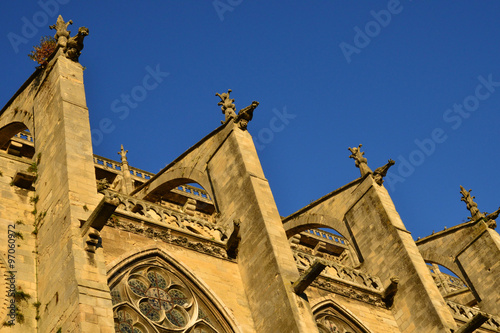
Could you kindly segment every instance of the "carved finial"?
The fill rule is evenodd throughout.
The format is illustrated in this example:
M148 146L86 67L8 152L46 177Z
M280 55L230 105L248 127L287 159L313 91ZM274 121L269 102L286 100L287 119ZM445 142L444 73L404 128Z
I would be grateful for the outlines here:
M468 220L476 221L480 219L485 217L485 215L479 211L477 204L472 199L476 198L469 193L473 190L466 191L460 184L460 192L462 195L461 201L465 202L467 206L467 208L471 213L471 217L467 217L470 219Z
M55 29L56 31L55 37L58 43L58 46L62 47L66 57L72 60L77 62L82 50L84 47L83 42L84 38L89 34L89 29L85 27L80 27L76 36L70 38L70 31L67 30L68 26L73 23L71 20L66 23L60 14L55 25L50 26L50 29Z
M55 25L52 25L48 27L51 29L55 29L57 33L53 36L57 41L59 46L64 47L62 48L66 47L67 40L69 39L71 31L68 31L67 29L69 25L73 24L72 20L67 21L69 22L64 22L64 20L61 15L59 15Z
M124 150L124 148L122 144L121 147L121 151L117 153L121 156L121 162L124 163L128 163L127 160L126 155L128 152L128 150Z
M221 93L223 94L216 93L215 96L217 96L222 100L217 104L222 107L221 108L222 112L225 116L225 120L223 124L228 122L230 120L228 119L236 118L234 99L230 99L230 93L233 91L229 88L227 93Z
M233 120L239 125L240 129L245 130L247 129L248 122L253 119L253 113L255 109L259 104L259 102L255 101L253 101L251 105L244 108L239 111L237 117Z
M361 152L362 143L358 145L360 146L352 148L348 148L351 153L350 157L348 158L353 158L355 161L355 166L359 168L361 173L362 177L369 173L372 173L372 170L368 167L367 163L367 159L363 156L365 152Z
M387 164L386 164L383 166L376 169L375 170L373 173L373 175L374 179L377 184L382 185L384 181L383 179L387 174L388 171L391 166L395 164L395 161L391 159L389 159Z

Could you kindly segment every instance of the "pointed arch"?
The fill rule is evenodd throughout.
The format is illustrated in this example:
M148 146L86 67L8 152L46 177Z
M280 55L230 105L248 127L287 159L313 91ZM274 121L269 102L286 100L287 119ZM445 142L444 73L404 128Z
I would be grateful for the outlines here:
M330 215L324 214L309 213L294 217L290 219L285 220L283 225L288 238L289 238L296 234L306 230L320 228L330 228L341 234L346 239L349 235L344 222Z
M28 129L32 133L34 133L34 124L32 112L22 110L17 107L9 107L2 113L0 113L0 147L6 144L13 136L22 131Z
M7 143L8 143L11 138L17 134L25 130L31 130L25 123L21 122L13 122L1 127L0 128L0 147L2 147ZM0 127L1 125L1 120L0 122Z
M331 297L326 296L317 300L311 306L313 314L319 329L319 333L342 332L365 333L371 333L371 331L348 310L336 302Z
M227 332L242 332L238 327L233 316L208 286L200 280L196 276L190 269L158 247L150 246L133 253L122 256L110 263L111 267L108 271L108 279L115 313L125 305L134 310L137 323L141 320L144 327L144 321L161 330L170 329L177 332L190 332L202 326L208 332L218 333Z

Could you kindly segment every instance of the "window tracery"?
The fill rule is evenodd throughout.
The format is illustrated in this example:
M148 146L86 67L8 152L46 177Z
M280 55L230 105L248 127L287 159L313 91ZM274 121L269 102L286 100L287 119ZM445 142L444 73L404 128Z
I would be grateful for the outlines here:
M226 332L220 323L220 318L206 302L197 290L178 274L164 267L154 264L143 264L129 270L111 289L112 302L114 307L115 329L117 333L141 333L164 332L209 333L218 333Z
M327 304L322 306L317 310L315 312L315 319L320 333L369 333L369 331L362 326L359 322L342 311L333 306L333 304Z

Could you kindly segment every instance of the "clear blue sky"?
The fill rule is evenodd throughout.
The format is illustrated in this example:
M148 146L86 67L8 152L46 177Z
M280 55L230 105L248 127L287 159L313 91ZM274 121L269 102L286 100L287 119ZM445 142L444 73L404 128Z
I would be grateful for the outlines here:
M271 186L281 215L285 216L360 176L347 149L362 143L372 170L393 159L392 178L386 185L405 224L415 239L460 223L469 215L460 199L459 184L472 189L481 210L491 212L500 206L499 150L500 100L500 1L438 1L258 1L254 0L105 2L97 1L42 0L1 3L0 104L4 105L34 70L36 64L26 56L42 35L55 34L47 26L55 23L58 13L74 22L70 29L74 35L81 25L90 29L80 61L85 68L86 95L94 137L94 153L117 160L121 143L129 150L129 162L136 167L155 173L219 125L223 117L214 94L232 89L237 108L243 108L255 100L261 102L248 129L258 143L262 166ZM160 72L156 81L144 80L150 71ZM102 122L111 124L112 131L99 129ZM131 96L127 103L123 95Z

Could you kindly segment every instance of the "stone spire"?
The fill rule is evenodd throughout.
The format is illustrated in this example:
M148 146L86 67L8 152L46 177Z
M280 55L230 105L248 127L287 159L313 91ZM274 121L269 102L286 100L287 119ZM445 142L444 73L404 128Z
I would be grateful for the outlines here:
M128 163L126 156L127 152L128 154L128 150L124 150L123 144L122 146L121 144L121 151L117 153L121 156L121 160L122 164L128 164Z
M470 220L475 221L485 217L484 213L481 213L478 208L477 204L472 200L476 197L475 196L471 196L470 192L473 190L466 191L460 184L460 192L462 195L461 201L465 202L467 206L467 208L471 213L471 217L469 217Z
M118 153L121 157L122 169L122 176L120 175L117 176L111 187L115 185L114 189L120 192L128 194L131 193L134 188L132 176L130 172L130 168L126 156L129 150L125 150L122 144L121 149Z

